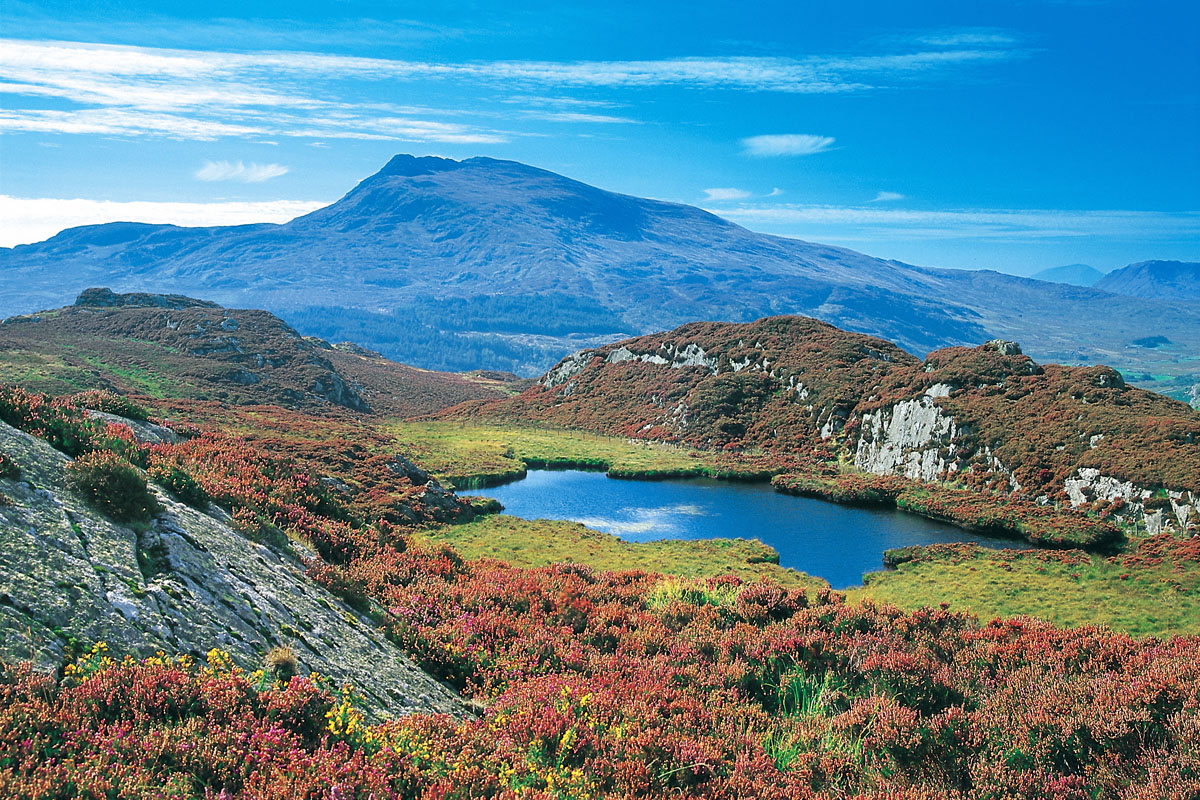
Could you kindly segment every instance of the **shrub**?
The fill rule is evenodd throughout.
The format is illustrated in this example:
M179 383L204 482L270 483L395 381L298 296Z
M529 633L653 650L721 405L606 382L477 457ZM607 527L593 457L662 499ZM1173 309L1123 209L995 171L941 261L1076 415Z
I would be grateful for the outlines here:
M289 646L275 646L264 656L263 665L265 672L278 682L286 684L299 673L299 663L295 651Z
M0 451L0 478L11 479L16 479L20 477L21 471L19 467L12 458L2 451Z
M209 502L210 497L207 491L187 472L176 465L165 462L159 462L150 465L147 470L150 477L164 488L179 501L195 508L202 508Z
M66 466L71 487L82 495L89 504L112 519L118 521L142 521L148 519L158 508L157 501L147 487L145 478L133 465L108 451L97 451L83 455Z

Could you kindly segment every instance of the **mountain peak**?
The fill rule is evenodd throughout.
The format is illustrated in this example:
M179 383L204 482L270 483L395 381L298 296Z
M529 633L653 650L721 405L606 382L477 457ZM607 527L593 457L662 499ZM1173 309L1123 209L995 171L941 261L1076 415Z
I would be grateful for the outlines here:
M415 156L407 154L397 154L391 158L385 166L375 176L416 176L448 171L460 168L465 163L445 158L433 156Z
M1037 280L1080 286L1092 286L1103 277L1104 273L1089 265L1076 263L1067 265L1044 269L1029 276Z

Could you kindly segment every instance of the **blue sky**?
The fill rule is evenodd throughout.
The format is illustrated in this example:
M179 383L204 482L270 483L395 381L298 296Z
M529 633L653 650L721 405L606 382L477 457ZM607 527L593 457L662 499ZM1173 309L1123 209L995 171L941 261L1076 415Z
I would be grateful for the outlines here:
M911 263L1025 272L1080 261L1105 270L1145 258L1200 259L1200 5L1189 0L991 0L943 2L628 3L446 2L197 3L4 0L0 54L0 245L37 240L71 224L117 219L203 223L280 220L333 201L399 151L461 158L482 155L526 161L611 190L700 205L753 229L842 245Z

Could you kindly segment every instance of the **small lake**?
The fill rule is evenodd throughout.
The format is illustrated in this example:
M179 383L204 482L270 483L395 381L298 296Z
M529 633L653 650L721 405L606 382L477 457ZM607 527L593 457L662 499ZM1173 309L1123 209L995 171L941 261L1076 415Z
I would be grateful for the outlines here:
M701 479L654 481L609 479L604 473L572 470L533 470L522 480L487 489L469 490L463 493L495 498L505 506L505 513L528 519L556 519L576 521L627 540L641 542L664 539L757 538L780 552L780 564L826 579L837 590L861 584L864 573L883 569L882 553L891 548L949 542L971 542L993 548L1029 547L1026 543L981 536L957 527L891 509L860 508L778 493L769 484L729 482Z

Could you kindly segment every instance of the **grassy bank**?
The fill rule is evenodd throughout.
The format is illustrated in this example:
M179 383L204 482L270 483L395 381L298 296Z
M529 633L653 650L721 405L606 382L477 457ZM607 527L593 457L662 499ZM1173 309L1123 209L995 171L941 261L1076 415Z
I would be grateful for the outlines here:
M388 432L430 472L459 489L481 488L521 477L527 468L575 468L601 470L621 478L662 478L702 476L766 480L777 470L753 453L733 459L722 454L701 452L663 443L629 439L543 426L446 421L392 422L385 425Z
M851 599L866 597L910 610L947 602L951 609L972 611L983 619L1021 615L1035 616L1062 626L1100 624L1134 635L1200 634L1200 570L1195 569L1198 546L1190 541L1158 537L1141 542L1129 553L1108 558L1077 551L991 551L971 545L941 545L888 552L897 569L869 574L864 587L847 592Z
M787 586L819 588L829 586L825 581L778 565L778 554L770 547L756 540L732 539L693 540L669 540L641 543L628 542L573 522L545 520L529 521L505 515L488 515L466 524L441 526L423 531L419 537L450 545L466 558L496 558L521 567L538 567L561 562L581 563L602 570L644 570L687 578L702 578L731 573L747 581L769 578Z

